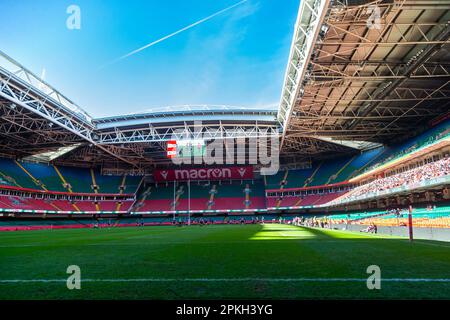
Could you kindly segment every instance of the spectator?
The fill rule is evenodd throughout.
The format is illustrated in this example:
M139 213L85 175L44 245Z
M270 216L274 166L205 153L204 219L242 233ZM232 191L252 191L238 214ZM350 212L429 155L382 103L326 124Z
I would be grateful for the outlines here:
M384 191L402 186L410 185L450 174L450 157L446 157L434 162L428 163L422 166L403 172L390 176L384 177L380 177L366 184L357 187L340 199L346 199L351 200L356 199L363 195Z

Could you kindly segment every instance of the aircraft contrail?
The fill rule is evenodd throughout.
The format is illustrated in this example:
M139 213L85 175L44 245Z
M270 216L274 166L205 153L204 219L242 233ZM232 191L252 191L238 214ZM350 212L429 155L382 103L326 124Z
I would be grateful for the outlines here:
M178 34L196 26L213 18L240 5L248 1L249 0L243 0L233 5L219 11L211 15L180 29L179 30L172 33L152 42L146 45L128 53L116 59L105 65L104 66L108 65L113 64L119 61L127 58L135 54L152 46L170 38Z

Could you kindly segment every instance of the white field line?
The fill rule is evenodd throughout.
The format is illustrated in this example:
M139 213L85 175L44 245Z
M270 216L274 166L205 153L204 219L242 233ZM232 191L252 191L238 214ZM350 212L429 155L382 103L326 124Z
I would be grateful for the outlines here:
M368 278L146 278L126 279L122 279L81 279L81 283L92 282L109 282L111 283L116 282L120 283L121 282L366 282ZM381 280L381 282L433 282L450 283L450 278L386 278ZM0 284L9 283L38 283L61 282L66 282L68 279L0 279Z

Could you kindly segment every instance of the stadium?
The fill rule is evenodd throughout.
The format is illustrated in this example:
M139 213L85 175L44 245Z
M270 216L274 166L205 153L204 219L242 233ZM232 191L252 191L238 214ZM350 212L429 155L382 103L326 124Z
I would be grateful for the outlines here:
M187 105L159 108L148 112L93 117L57 88L59 83L48 83L10 55L0 50L0 267L0 299L416 299L450 299L450 0L303 0L299 2L280 100L276 110L222 105ZM381 289L368 286L371 266L380 267ZM70 266L78 267L82 278L69 289Z

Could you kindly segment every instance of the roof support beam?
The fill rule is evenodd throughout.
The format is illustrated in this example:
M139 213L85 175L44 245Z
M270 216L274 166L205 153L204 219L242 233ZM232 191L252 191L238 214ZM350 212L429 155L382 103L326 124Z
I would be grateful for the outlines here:
M300 4L299 13L297 19L285 77L278 114L279 121L282 122L283 131L281 143L282 148L287 128L291 115L293 107L299 97L302 85L301 82L304 78L307 71L309 59L312 53L330 2L330 0L303 0Z

